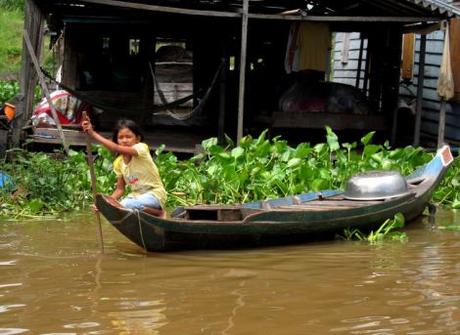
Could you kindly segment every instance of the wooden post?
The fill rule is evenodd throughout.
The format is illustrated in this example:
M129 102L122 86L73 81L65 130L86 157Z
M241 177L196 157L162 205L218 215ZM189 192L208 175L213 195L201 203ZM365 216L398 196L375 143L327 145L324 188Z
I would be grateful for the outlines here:
M226 60L226 53L224 53L224 57L222 60L224 64L223 68L220 74L220 81L219 85L220 89L219 106L218 133L218 142L223 145L224 141L225 121L226 99L226 77L228 64Z
M33 110L34 95L34 91L37 81L37 77L32 65L30 56L26 50L25 41L23 41L21 70L19 80L19 84L20 88L16 108L16 116L13 121L12 143L14 147L19 145L22 129L30 118ZM44 25L43 24L44 16L33 0L25 0L24 17L24 29L27 30L32 37L32 41L36 55L39 54L42 47L42 41Z
M364 72L363 83L363 91L368 97L368 90L369 76L369 72L371 60L370 44L370 40L368 37L368 41L366 51L366 60Z
M416 114L414 135L413 146L418 146L420 142L420 135L421 121L422 109L423 97L424 85L425 67L426 45L426 34L421 34L420 45L419 55L418 74L417 96L416 101Z
M360 87L361 74L362 62L364 46L364 38L363 40L362 35L360 32L360 46L358 60L357 69L357 73L356 78L355 87L359 89Z
M239 90L238 111L237 144L239 145L241 139L243 135L244 104L245 86L246 55L247 51L247 40L248 22L249 0L243 0L242 24L241 39L240 69L239 78Z
M26 30L24 30L24 39L26 46L35 68L39 81L41 87L50 106L53 118L56 124L59 134L61 138L64 149L68 155L69 149L66 143L64 133L61 126L59 119L57 115L55 107L51 100L50 94L46 85L43 74L41 71L37 58L34 53L34 51L28 34Z
M439 118L438 123L438 133L437 144L437 148L441 148L442 147L444 143L445 133L446 110L446 106L447 102L444 98L441 98L441 102Z

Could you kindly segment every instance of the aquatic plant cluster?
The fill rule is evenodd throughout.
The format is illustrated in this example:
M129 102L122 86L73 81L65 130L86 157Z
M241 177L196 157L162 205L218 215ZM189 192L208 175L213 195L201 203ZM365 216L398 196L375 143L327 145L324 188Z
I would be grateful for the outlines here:
M19 91L19 85L17 81L4 81L0 80L0 106L11 99L12 97L16 96Z
M155 159L168 193L168 208L199 203L238 203L278 197L312 191L343 188L350 177L358 172L379 169L400 171L404 176L431 159L433 155L420 148L409 147L393 149L387 144L372 144L372 132L363 137L359 143L340 143L335 133L327 127L327 142L314 145L303 143L293 147L279 137L268 139L264 131L257 139L250 136L243 137L238 147L228 138L225 145L219 145L214 137L202 143L203 152L187 160L180 160L173 154L161 148L157 150ZM20 151L12 162L1 162L0 169L10 175L15 186L15 190L5 187L0 193L0 216L11 218L59 214L65 211L82 209L92 203L91 182L85 153L73 151L69 156L24 152ZM459 175L460 165L458 157L434 196L434 201L456 208L460 208L460 184ZM97 157L95 164L98 192L110 194L115 184L115 176L112 171L113 156L101 146L95 146Z
M16 81L8 81L0 80L0 107L6 102L14 102L15 97L16 97L19 92L19 83ZM36 86L34 93L34 102L37 103L41 98L41 90L39 86Z

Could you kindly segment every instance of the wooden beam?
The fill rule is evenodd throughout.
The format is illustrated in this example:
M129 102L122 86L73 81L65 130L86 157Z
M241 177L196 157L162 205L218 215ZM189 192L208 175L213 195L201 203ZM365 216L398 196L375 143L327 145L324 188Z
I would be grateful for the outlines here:
M432 17L423 17L413 16L409 17L389 16L331 16L327 15L323 16L293 16L274 14L249 14L249 19L281 20L292 21L302 21L325 22L350 22L373 23L404 23L423 22L427 22L440 21L442 18Z
M26 49L25 41L23 41L22 61L19 82L20 89L17 97L16 116L13 120L12 143L13 147L19 145L22 129L25 126L33 112L34 95L34 91L37 81L37 76L35 72L29 55ZM43 14L33 0L26 0L24 12L24 29L28 31L29 35L32 36L32 42L35 53L39 55L42 47L42 41L44 25L43 24L44 18Z
M190 9L175 7L153 5L123 1L113 0L81 0L81 2L102 5L124 8L141 10L158 12L175 14L188 15L202 16L219 17L228 17L241 18L241 13L231 12Z
M384 23L391 22L400 23L427 22L440 21L441 19L437 17L429 17L417 16L413 17L385 16L372 16L368 17L350 16L309 16L293 15L271 14L259 14L253 13L248 15L249 19L279 20L294 21L338 22L380 22ZM174 7L154 5L115 0L80 0L81 2L86 3L132 9L184 15L216 17L239 18L244 14L244 2L242 12L231 12L193 9Z
M238 111L237 134L237 144L239 145L241 139L243 135L243 129L244 107L245 85L246 58L247 46L248 19L249 0L243 0L242 30L241 33L241 47L240 58L239 89Z
M423 96L424 87L425 67L426 45L426 35L421 35L420 44L419 58L418 71L418 84L417 88L416 109L416 114L414 136L413 145L418 146L420 142L421 117L422 112Z
M37 58L34 53L34 52L27 30L23 30L25 43L33 64L37 73L40 85L45 96L51 109L52 115L59 133L62 143L63 147L67 154L69 153L69 148L66 143L64 134L58 117L56 111L55 107L52 101L42 72L41 71Z

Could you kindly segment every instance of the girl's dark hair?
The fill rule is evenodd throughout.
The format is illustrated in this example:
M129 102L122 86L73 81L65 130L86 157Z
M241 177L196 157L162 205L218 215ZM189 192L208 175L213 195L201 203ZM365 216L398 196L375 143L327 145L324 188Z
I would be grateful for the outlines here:
M120 130L126 128L133 132L134 134L140 138L140 142L144 140L144 136L140 130L140 128L137 124L137 123L131 120L127 119L121 119L120 121L119 119L114 129L112 137L113 142L118 143L118 134Z

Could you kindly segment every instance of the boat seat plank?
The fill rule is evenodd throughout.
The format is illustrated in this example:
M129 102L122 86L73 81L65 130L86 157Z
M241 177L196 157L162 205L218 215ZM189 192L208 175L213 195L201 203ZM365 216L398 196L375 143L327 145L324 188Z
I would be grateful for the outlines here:
M315 200L313 201L306 202L298 205L293 205L293 207L312 206L310 205L325 207L335 206L336 207L359 207L368 205L373 204L381 203L383 201L381 200L368 200L364 201L348 200Z

